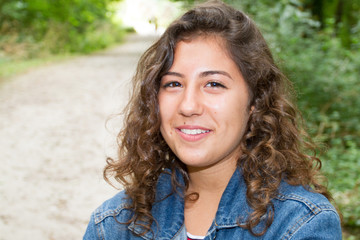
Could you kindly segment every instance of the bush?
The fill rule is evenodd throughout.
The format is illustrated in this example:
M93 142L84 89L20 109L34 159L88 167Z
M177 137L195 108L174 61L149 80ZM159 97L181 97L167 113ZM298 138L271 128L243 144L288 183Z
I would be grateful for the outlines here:
M2 23L0 27L0 57L23 58L30 58L42 56L48 54L55 54L67 52L79 52L86 53L103 48L111 44L120 40L124 31L119 26L115 26L111 21L111 13L108 9L108 4L115 0L89 0L85 1L81 0L57 1L45 0L5 0L0 3L0 22Z

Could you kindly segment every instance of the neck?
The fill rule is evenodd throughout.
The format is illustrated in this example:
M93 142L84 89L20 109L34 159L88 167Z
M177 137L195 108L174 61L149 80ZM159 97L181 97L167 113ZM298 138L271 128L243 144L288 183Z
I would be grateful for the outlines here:
M203 167L199 167L187 166L189 177L189 187L186 194L197 193L197 198L185 200L184 213L185 224L187 231L197 235L205 235L214 220L222 195L225 190L230 179L236 169L237 162L237 158L230 158L225 161L219 162L211 166Z
M207 167L192 167L188 166L189 182L189 186L188 193L195 192L201 194L222 194L226 187L235 170L236 170L237 162L236 160L230 160L232 161L227 161L215 166Z

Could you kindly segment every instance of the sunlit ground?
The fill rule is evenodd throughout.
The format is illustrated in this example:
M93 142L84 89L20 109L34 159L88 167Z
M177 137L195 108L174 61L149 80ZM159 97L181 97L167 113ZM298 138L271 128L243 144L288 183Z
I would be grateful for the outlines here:
M161 34L169 24L172 21L178 17L182 12L182 5L178 2L174 3L167 0L125 0L121 2L114 5L115 12L114 21L120 23L126 27L130 27L134 28L136 32L142 35L157 34Z

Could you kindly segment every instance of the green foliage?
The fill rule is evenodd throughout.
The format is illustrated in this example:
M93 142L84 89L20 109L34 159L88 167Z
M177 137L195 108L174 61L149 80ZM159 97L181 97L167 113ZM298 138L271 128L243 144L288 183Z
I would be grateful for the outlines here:
M326 160L324 163L324 170L328 178L330 179L329 186L332 190L337 203L342 212L346 225L351 227L360 226L360 205L358 205L360 193L360 180L359 176L360 162L360 153L359 149L351 139L347 141L347 145L345 149L342 145L339 146L335 145L330 149L327 152L325 156Z
M70 52L81 52L86 53L103 48L121 39L123 31L119 26L115 26L110 20L112 12L108 10L108 4L116 0L70 0L66 1L46 0L4 0L0 2L0 55L17 59L40 57L49 54L54 54Z

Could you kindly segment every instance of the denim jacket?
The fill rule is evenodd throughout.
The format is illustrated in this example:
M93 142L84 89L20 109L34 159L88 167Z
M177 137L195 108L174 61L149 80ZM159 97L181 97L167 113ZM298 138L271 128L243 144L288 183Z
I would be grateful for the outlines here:
M244 239L248 240L255 239L329 239L335 240L342 239L341 229L339 217L335 209L323 195L311 192L300 186L291 186L285 182L281 184L278 195L273 201L275 213L273 222L264 235L257 237L253 235L246 229L239 227L238 223L243 224L252 211L246 200L246 186L240 170L236 170L223 194L214 220L204 240L217 239ZM187 240L184 222L184 198L173 191L169 174L163 173L160 177L157 186L156 200L152 209L152 214L156 221L151 227L154 235L149 231L141 237L135 236L132 232L139 232L139 228L133 224L125 225L117 222L125 222L131 218L132 212L124 208L128 201L124 190L105 202L93 212L83 240L103 239L110 240L154 239L163 240ZM260 230L264 223L262 221L254 230Z

